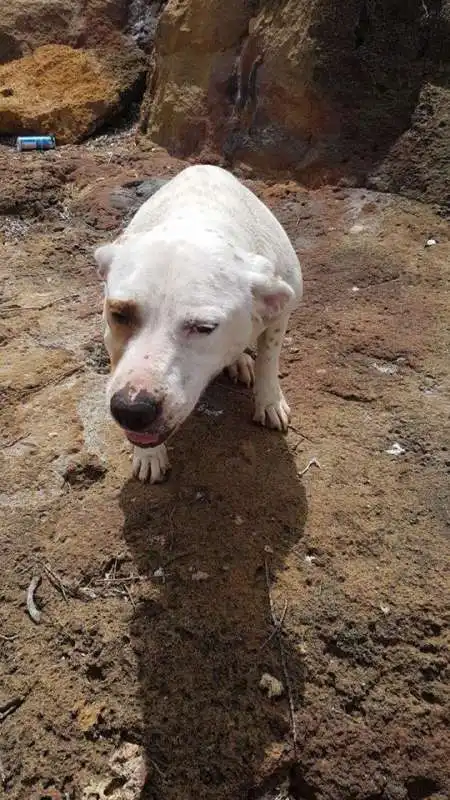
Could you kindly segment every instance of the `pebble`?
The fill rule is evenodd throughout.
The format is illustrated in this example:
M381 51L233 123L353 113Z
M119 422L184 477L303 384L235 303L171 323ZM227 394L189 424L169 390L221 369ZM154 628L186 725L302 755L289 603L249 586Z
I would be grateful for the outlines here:
M401 455L405 453L406 453L406 449L401 446L398 442L394 442L385 452L390 455L397 456Z
M200 570L196 570L198 571L193 572L191 576L191 580L199 582L208 580L210 576L209 575L208 573Z
M284 687L282 683L276 678L268 673L264 673L261 678L259 686L267 695L269 699L279 698L283 695L284 691Z
M165 573L163 567L158 567L153 573L153 577L156 578L160 579L164 579L165 575Z
M391 375L395 375L398 371L398 365L390 363L386 364L380 364L375 362L371 365L374 369L382 374Z

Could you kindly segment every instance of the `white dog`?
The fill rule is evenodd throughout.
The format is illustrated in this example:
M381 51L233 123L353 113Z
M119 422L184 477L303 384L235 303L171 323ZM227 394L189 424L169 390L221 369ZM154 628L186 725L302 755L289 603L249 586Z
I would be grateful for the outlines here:
M101 277L106 282L104 310L105 342L111 361L112 374L107 391L110 411L134 447L133 474L141 480L161 481L169 466L165 442L189 416L209 382L226 367L234 379L254 386L255 409L254 420L269 427L286 431L291 413L278 382L279 356L290 313L302 296L302 278L298 259L283 228L264 204L227 171L213 166L199 165L186 168L143 204L123 233L112 243L101 246L94 253ZM257 343L256 362L244 350Z

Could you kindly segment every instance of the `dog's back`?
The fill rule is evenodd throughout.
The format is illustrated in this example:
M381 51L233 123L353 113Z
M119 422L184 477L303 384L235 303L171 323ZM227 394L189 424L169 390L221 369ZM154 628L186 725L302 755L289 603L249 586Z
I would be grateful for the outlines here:
M192 229L217 231L229 242L245 250L254 251L271 260L275 264L277 272L288 280L296 289L297 296L301 296L301 277L298 259L286 233L269 209L248 189L230 173L219 167L208 165L197 165L186 168L145 202L136 214L120 238L126 238L131 235L147 232L160 225L174 228L188 226Z

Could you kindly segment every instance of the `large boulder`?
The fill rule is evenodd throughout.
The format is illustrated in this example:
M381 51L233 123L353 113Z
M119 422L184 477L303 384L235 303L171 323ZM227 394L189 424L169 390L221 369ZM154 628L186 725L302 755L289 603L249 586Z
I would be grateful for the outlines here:
M55 134L58 143L77 142L88 136L112 118L125 111L130 102L141 93L145 69L144 61L140 51L119 53L83 50L61 45L47 45L36 50L29 56L11 62L0 67L0 135L43 134Z
M3 4L0 20L0 64L29 54L39 46L50 43L73 44L77 34L77 21L78 3L71 0L13 0Z
M157 20L166 0L10 0L2 5L2 12L0 16L0 64L29 54L39 47L48 44L64 44L76 47L90 48L114 46L121 51L127 50L130 44L134 44L146 52L150 52L153 44Z
M399 138L410 128L411 119L427 83L439 85L440 93L434 95L436 103L447 102L449 89L450 3L431 0L349 0L345 4L328 0L229 0L169 0L159 20L154 57L142 112L141 131L176 155L210 157L214 153L228 163L242 159L264 170L286 170L312 185L341 178L362 183L386 160ZM448 157L449 140L443 136L438 147L443 149L440 164ZM430 186L426 197L440 201L441 186ZM412 193L422 197L418 181Z
M153 140L180 156L189 156L209 144L221 146L226 122L232 111L233 94L226 90L232 79L240 42L247 36L252 4L237 0L169 0L159 19L155 42L155 52L147 90L142 109L142 127Z
M99 44L103 46L112 41L118 42L120 33L126 26L128 19L128 0L52 0L12 0L3 4L0 19L0 64L29 54L40 46L48 44L65 44L76 47L94 47ZM127 43L122 41L124 47Z

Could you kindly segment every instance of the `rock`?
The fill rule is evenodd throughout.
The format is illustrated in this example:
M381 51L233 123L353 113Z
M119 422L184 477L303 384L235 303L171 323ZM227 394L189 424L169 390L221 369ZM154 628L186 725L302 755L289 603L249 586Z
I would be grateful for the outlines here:
M192 573L191 577L192 581L199 582L207 581L210 577L208 573L204 571L200 570L197 570Z
M114 752L109 760L109 766L111 777L93 781L83 789L82 800L129 800L139 800L146 778L146 765L142 748L136 744L125 742L119 749Z
M162 6L165 4L165 0L130 0L128 8L128 17L127 30L136 44L147 53L151 51L155 37L157 27L157 23Z
M412 116L411 125L400 137L369 178L369 187L399 193L414 199L450 206L449 176L450 172L450 88L430 84L426 84L421 91L417 105Z
M244 461L253 467L256 465L257 458L256 449L253 441L249 440L245 440L240 443L239 448L239 452Z
M47 45L36 50L32 55L9 63L0 67L0 135L41 134L54 133L58 144L81 141L122 111L133 98L139 94L143 76L143 59L137 52L117 54L78 50L62 45Z
M13 0L11 2L3 4L0 22L0 64L29 54L39 46L50 43L74 44L78 34L76 21L77 5L70 0Z
M398 456L402 455L406 453L406 449L397 442L394 442L393 444L388 447L385 451L388 455Z
M283 784L273 789L267 791L257 797L256 800L294 800L293 796L291 795L289 786L290 782L289 780L285 780Z
M126 213L130 218L138 209L141 205L167 183L167 179L157 178L152 179L130 181L123 185L118 187L111 192L110 197L111 205L115 208Z
M75 459L69 459L64 465L61 471L65 483L75 489L85 489L104 479L107 471L106 467L97 456L86 453L82 453Z
M442 90L433 96L440 110L448 93L450 39L449 4L404 3L399 0L381 0L377 3L351 0L343 6L328 0L282 0L276 3L251 3L196 0L169 0L159 19L155 42L155 52L141 115L141 130L175 155L209 157L219 154L227 165L244 161L266 172L289 170L290 174L313 186L327 182L350 181L350 185L367 181L402 136L406 136L402 164L384 170L388 190L395 179L400 191L408 184L409 163L413 169L416 196L427 195L438 200L442 189L442 166L448 162L448 137L441 126L441 139L436 138L435 156L426 157L423 167L421 152L426 150L427 129L412 121L420 143L407 155L408 129L419 96L429 82ZM436 110L436 124L443 125Z
M202 0L183 0L176 2L169 0L159 19L155 42L156 53L142 109L142 127L153 140L181 156L186 156L199 151L212 140L219 143L225 123L231 109L232 96L228 96L228 84L231 79L240 42L246 34L251 13L251 6L238 0L232 0L226 3L216 0L206 3Z
M83 733L88 733L98 725L102 717L105 706L99 702L93 703L85 703L82 700L73 710L73 712L76 717L78 726Z
M278 698L282 696L284 692L284 688L282 682L273 676L268 673L264 673L261 678L259 686L267 695L269 699Z
M77 31L77 37L74 46L87 48L107 45L116 47L118 53L126 47L126 38L119 33L124 30L128 22L128 12L126 0L88 0L80 5L76 19Z
M126 224L142 204L165 183L166 179L159 178L138 180L130 180L130 170L116 168L107 179L100 175L98 180L87 180L84 190L68 204L70 213L83 216L89 225L101 231L111 231ZM0 179L0 213L2 208L1 181Z
M126 39L121 33L129 23L127 4L124 0L88 0L82 3L69 0L13 0L3 4L0 22L0 64L27 55L37 48L47 44L64 44L76 47L94 47L114 42L124 50L128 47Z

